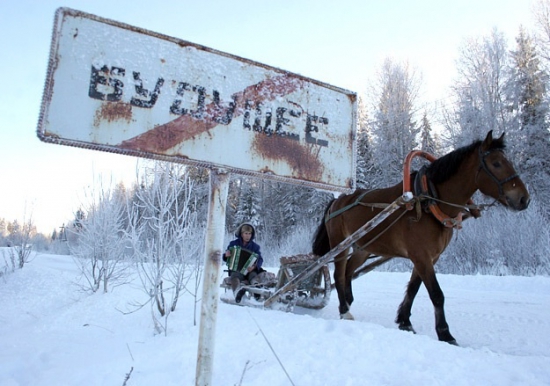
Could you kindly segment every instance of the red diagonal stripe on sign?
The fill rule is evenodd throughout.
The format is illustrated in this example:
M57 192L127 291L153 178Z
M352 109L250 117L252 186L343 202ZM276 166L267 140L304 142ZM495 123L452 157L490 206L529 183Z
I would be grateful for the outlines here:
M226 111L212 102L205 107L204 118L196 118L190 115L183 115L172 121L154 128L142 134L124 141L118 146L125 149L162 153L175 146L209 130L221 124L213 119ZM233 95L236 105L233 119L243 114L245 101L256 103L270 101L289 94L303 87L303 80L286 74L265 80L249 87Z

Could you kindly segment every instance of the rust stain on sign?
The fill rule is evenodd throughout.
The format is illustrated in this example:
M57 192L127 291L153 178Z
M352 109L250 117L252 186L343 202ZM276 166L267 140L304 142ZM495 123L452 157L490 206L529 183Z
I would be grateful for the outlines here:
M98 127L101 125L101 121L106 120L104 121L113 122L119 120L125 120L131 123L132 115L132 107L129 103L117 102L104 102L101 106L96 112L94 119L94 126Z
M313 152L314 150L318 151L317 146L309 146L306 148L296 141L287 137L259 135L254 137L253 150L257 152L261 157L285 162L292 168L293 173L297 173L296 178L308 181L317 181L321 179L323 172L323 167L317 156Z
M205 118L196 118L190 115L184 115L172 121L154 128L142 134L124 141L118 146L125 149L163 153L173 147L213 128L219 125L218 119L222 118L224 111L216 103L210 103L205 108ZM281 76L274 77L250 86L232 96L235 104L234 118L242 114L245 109L245 99L252 102L265 102L291 93L303 87L303 81L296 77L286 74Z

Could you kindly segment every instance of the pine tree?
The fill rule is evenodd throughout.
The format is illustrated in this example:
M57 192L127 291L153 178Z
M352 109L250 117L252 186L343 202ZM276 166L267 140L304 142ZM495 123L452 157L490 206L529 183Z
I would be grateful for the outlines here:
M550 196L550 136L548 120L549 110L546 86L550 77L542 68L533 41L522 27L516 40L516 49L510 52L512 63L509 70L509 77L507 85L507 100L513 117L510 126L514 154L519 163L523 178L528 182L531 191L541 202L545 202Z
M260 218L261 211L260 206L260 201L258 193L259 187L259 180L251 177L241 178L240 191L236 214L235 216L236 224L241 224L245 222L250 223L255 226L261 223Z
M381 173L376 167L373 158L371 142L367 107L364 102L364 98L360 97L358 105L358 122L357 139L356 162L356 184L357 188L370 189L377 187L381 182Z
M410 150L417 147L417 137L419 130L414 119L416 98L418 94L419 85L414 74L409 68L408 64L396 63L387 58L383 65L374 93L377 103L374 114L374 120L372 127L374 160L382 173L384 183L389 184L398 182L401 178L403 161Z
M503 132L506 127L506 118L504 114L504 74L507 63L507 53L504 35L495 29L491 34L480 39L468 39L462 47L458 63L459 79L452 88L456 102L454 109L448 116L446 127L451 136L452 147L459 147L470 143L476 139L483 139L489 130L493 130L497 133Z
M425 112L422 119L420 127L420 132L421 140L420 149L424 151L433 155L437 155L436 144L434 139L432 136L432 130L431 125L429 121Z

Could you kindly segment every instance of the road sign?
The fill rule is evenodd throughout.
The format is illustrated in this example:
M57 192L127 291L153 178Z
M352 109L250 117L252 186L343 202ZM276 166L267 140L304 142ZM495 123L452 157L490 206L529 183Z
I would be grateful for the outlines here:
M312 79L182 40L67 8L59 8L56 13L48 71L37 132L40 139L48 142L201 166L221 168L233 173L245 174L339 191L349 191L355 187L355 158L356 94Z
M211 385L221 255L223 246L226 201L230 173L244 174L338 191L351 191L355 184L355 156L356 94L351 92L272 67L192 43L67 8L59 8L56 14L46 82L37 131L42 141L206 167L210 169L210 197L205 244L205 262L197 362L196 385Z

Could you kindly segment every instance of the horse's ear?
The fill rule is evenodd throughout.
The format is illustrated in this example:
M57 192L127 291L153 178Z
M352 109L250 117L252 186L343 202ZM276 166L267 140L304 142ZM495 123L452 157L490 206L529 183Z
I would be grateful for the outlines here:
M485 150L486 150L490 148L493 141L493 137L492 136L493 130L490 130L487 134L487 135L485 139L482 144L482 148Z
M505 132L503 132L499 138L495 140L494 139L495 147L497 148L504 149L505 147L504 139L505 135Z
M493 130L490 130L482 144L482 147L485 151L494 148L503 148L504 146L504 139L505 133L503 132L501 136L498 138L493 138Z

